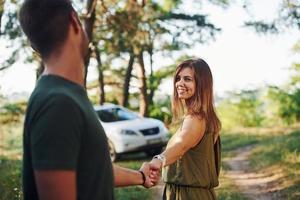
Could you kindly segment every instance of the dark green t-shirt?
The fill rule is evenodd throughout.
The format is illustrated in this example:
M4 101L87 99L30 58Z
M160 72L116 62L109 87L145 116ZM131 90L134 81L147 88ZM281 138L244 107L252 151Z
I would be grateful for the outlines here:
M24 129L23 146L24 150L23 161L23 188L25 200L34 200L38 199L36 183L34 177L34 170L72 170L76 172L77 188L77 200L110 200L114 199L113 188L113 174L112 165L109 154L107 139L104 131L91 104L83 87L61 77L52 75L45 75L40 78L30 98L26 115Z

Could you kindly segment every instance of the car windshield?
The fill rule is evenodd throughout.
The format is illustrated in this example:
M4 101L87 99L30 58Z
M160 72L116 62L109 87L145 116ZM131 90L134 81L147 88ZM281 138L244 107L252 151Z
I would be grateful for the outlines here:
M106 122L114 122L119 121L130 120L138 118L138 114L137 116L135 113L119 108L112 108L108 109L98 110L97 113L101 121Z

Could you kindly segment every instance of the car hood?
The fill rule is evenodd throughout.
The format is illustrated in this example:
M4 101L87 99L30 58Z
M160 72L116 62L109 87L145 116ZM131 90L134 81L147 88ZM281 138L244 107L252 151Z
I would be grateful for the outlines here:
M161 127L162 124L163 123L158 120L149 118L138 118L133 120L129 120L114 122L108 122L110 123L101 122L101 123L105 129L107 128L117 130L125 129L130 130L138 130L150 128L157 127Z

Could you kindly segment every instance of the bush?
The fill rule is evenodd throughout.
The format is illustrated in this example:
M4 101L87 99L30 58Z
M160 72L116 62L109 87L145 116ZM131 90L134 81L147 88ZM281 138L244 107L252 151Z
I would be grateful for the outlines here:
M19 122L21 118L21 116L23 116L25 112L27 103L25 102L21 102L17 103L8 103L1 107L0 110L0 123L4 124L12 122Z
M150 107L149 112L149 117L150 117L161 120L162 121L167 125L169 125L171 123L172 117L171 112L169 108L165 106L155 105L154 105Z

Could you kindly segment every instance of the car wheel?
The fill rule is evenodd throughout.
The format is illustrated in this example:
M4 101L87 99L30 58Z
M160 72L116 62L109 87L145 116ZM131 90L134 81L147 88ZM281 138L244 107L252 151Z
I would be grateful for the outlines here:
M120 156L116 153L114 145L109 139L108 141L109 147L109 151L112 163L113 162L115 162L119 157Z
M161 147L158 148L147 150L145 152L147 156L151 157L161 153L163 148Z

